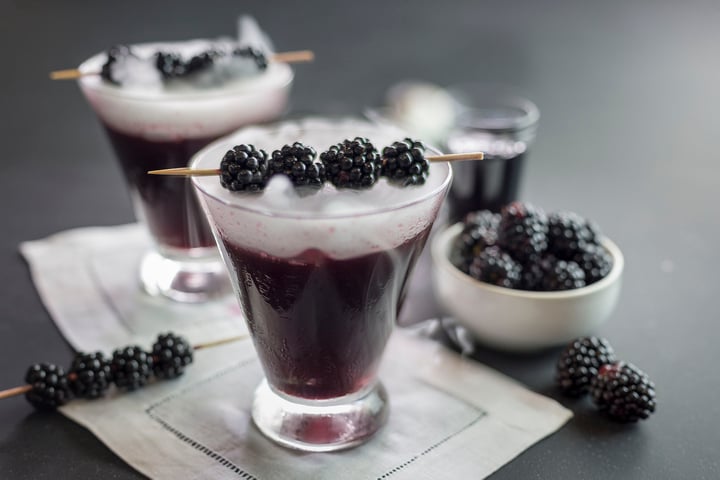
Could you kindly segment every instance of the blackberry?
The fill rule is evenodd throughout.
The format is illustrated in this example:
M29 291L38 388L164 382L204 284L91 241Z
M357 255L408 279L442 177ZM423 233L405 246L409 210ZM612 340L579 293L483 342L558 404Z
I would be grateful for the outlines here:
M529 291L536 291L541 289L542 280L544 275L543 264L543 258L539 261L529 261L522 265L521 280L518 289Z
M268 60L265 54L261 50L250 47L244 47L242 48L237 48L232 51L234 56L245 57L249 57L253 59L256 65L260 71L267 69L268 64Z
M212 67L216 58L221 54L215 50L209 50L191 57L185 64L185 75L189 75Z
M70 386L75 396L82 398L86 398L93 399L102 396L112 383L112 375L110 363L100 351L93 353L78 353L75 357L69 370Z
M561 354L556 366L555 382L559 389L566 395L576 397L589 392L591 382L598 374L599 369L604 365L612 363L617 360L613 349L607 340L602 338L592 336L578 338L565 347Z
M575 213L571 212L559 212L557 213L551 213L548 217L548 250L557 257L564 260L571 260L576 253L585 245L595 243L597 233L595 227L582 217Z
M477 211L468 213L463 220L463 223L466 227L471 225L481 227L488 230L496 230L500 222L500 215L488 210Z
M62 368L53 364L43 363L30 366L25 377L25 382L33 388L25 394L28 401L36 408L40 410L53 410L60 406L65 404L71 397L67 376Z
M113 66L122 59L133 54L130 48L125 45L117 45L108 49L106 53L107 57L106 61L102 66L100 75L102 79L116 85L121 84L114 76Z
M390 146L384 148L382 153L383 159L382 175L388 178L391 183L395 183L402 186L419 185L424 184L429 173L430 162L425 158L425 147L423 143L406 137L403 141L395 142Z
M645 373L633 365L620 361L600 367L598 375L592 379L590 391L592 395L593 401L600 410L606 412L611 418L625 422L635 422L641 419L647 419L656 409L655 386Z
M148 381L152 375L153 363L153 358L146 352L137 346L129 346L122 349L118 349L114 351L111 363L111 369L114 382L118 388L123 388L129 390L134 390L144 386Z
M497 247L490 247L479 253L472 261L469 267L469 274L474 278L481 281L495 285L508 288L515 288L519 285L521 268L509 255L501 250Z
M500 222L498 228L498 245L516 260L524 264L530 261L537 260L544 253L548 246L547 237L548 227L547 218L543 210L535 207L529 203L513 202L502 208Z
M543 276L539 286L541 291L555 291L568 290L580 288L586 285L584 272L575 262L571 261L559 260L550 257L545 259L540 263L543 270Z
M591 244L586 244L573 256L572 260L577 263L584 272L585 276L585 281L587 285L594 283L608 275L613 265L613 261L612 257L605 248L599 245Z
M316 153L314 149L299 142L296 142L291 145L285 145L279 150L274 150L268 163L268 171L270 176L278 174L283 174L287 176L295 186L309 186L317 188L322 187L325 177L325 167L320 163L315 161Z
M266 186L268 175L267 153L262 150L258 150L252 145L246 144L242 144L234 147L226 153L221 162L220 167L221 172L220 179L221 185L225 188L231 191L249 191L253 192L260 191Z
M158 51L155 55L155 66L165 80L183 76L187 73L186 64L180 55L175 53Z
M374 185L381 175L381 158L379 153L372 143L365 137L356 137L352 140L348 139L331 147L319 156L325 168L328 180L338 188L351 188L355 189L368 188Z
M454 242L451 255L451 262L464 273L468 273L470 264L474 258L487 248L495 244L496 238L496 231L484 225L480 225L472 223L466 225Z
M153 366L153 372L158 378L171 379L178 377L184 373L185 367L193 362L193 350L189 343L182 337L170 333L159 335L152 348Z

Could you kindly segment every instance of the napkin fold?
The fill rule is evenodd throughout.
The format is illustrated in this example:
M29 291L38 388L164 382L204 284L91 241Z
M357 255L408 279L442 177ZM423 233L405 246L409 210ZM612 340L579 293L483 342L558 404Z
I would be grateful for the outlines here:
M76 400L59 409L63 414L84 426L135 469L152 478L331 479L400 479L485 478L536 442L560 428L573 414L555 401L535 393L490 368L460 356L423 336L423 329L399 330L391 336L379 374L389 394L391 409L388 423L370 442L351 450L321 454L297 452L280 447L267 439L254 427L250 415L254 390L263 375L235 298L230 297L203 305L183 305L152 298L140 292L136 268L150 241L139 225L96 227L73 230L20 245L40 296L61 332L76 349L109 351L126 344L150 345L158 333L170 330L185 336L194 344L245 334L245 340L196 352L193 364L180 379L155 382L143 389L128 394L111 391L107 397L91 401Z

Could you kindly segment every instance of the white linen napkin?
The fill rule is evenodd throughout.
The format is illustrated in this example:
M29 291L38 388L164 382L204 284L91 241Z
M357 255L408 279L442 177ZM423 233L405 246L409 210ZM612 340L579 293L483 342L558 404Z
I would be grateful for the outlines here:
M155 382L136 392L122 394L113 390L103 399L88 401L76 400L59 409L64 415L83 425L134 468L151 478L332 479L401 479L484 478L536 442L560 428L573 414L555 401L535 393L490 368L456 354L414 332L396 331L388 344L380 374L390 398L391 412L387 426L366 444L347 451L317 454L296 452L275 445L256 430L249 415L254 390L263 376L250 339L196 352L195 360L181 379ZM136 265L150 242L139 225L77 229L20 245L42 299L65 338L77 349L110 351L119 346L136 343L147 348L158 333L168 331L182 334L195 344L247 333L234 297L203 305L179 305L151 298L139 292Z

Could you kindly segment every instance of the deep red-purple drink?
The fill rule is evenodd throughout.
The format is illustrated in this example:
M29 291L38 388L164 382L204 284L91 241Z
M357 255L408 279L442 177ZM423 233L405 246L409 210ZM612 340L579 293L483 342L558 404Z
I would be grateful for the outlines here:
M203 147L221 136L184 139L169 141L155 141L121 132L106 125L106 130L119 160L132 194L139 202L145 219L152 236L164 248L185 249L215 246L211 230L194 194L190 180L168 176L148 175L147 170L181 167L187 166L191 157Z
M241 304L270 385L287 395L309 399L324 399L340 397L359 391L374 382L376 371L399 308L398 300L411 270L424 245L430 231L428 227L401 245L390 250L375 252L350 258L335 259L316 249L307 250L291 258L279 258L241 247L223 237L223 245L232 264L232 275L236 276Z

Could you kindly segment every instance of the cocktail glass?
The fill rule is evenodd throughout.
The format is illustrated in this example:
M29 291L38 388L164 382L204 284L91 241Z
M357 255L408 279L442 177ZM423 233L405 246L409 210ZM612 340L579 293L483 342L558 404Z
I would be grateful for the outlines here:
M403 188L387 185L384 180L367 191L338 191L327 184L321 192L290 199L266 198L281 193L271 187L260 195L232 193L222 188L217 177L196 177L192 178L230 274L266 377L256 391L251 415L258 428L268 437L284 446L307 451L330 451L351 447L366 441L385 423L388 412L388 397L376 374L397 314L407 279L422 249L451 181L451 168L445 163L432 165L428 182L424 186ZM250 143L267 151L298 140L321 150L345 139L363 135L380 147L405 136L391 129L353 120L341 121L308 120L262 128L250 128L207 146L194 157L192 168L217 168L225 152L237 144Z
M518 199L518 193L528 151L535 138L539 116L539 111L535 104L506 87L477 84L470 84L449 88L460 105L454 128L447 134L446 147L449 153L459 153L481 151L486 154L483 162L472 161L458 162L453 166L456 176L448 196L450 224L462 220L466 214L473 211L487 209L497 212L506 204Z
M98 74L80 77L79 86L104 127L113 146L129 188L136 215L148 228L154 246L143 258L140 268L141 284L147 293L185 302L201 302L229 293L231 289L227 273L218 254L210 228L198 204L189 180L146 175L148 170L187 166L192 155L208 143L245 125L276 119L285 111L293 74L287 65L274 63L262 74L229 83L221 87L164 89L135 87L125 88L112 85L102 80ZM164 44L133 45L135 53L148 57L158 50L173 51L173 46ZM80 70L86 73L100 71L106 54L99 54L82 63Z

